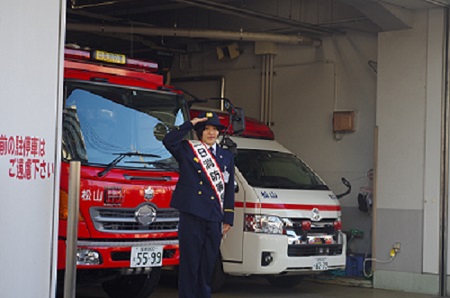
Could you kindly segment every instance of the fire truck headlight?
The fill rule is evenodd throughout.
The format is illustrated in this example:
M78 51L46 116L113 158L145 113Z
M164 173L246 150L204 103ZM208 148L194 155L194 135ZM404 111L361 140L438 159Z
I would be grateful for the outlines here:
M278 234L283 234L284 221L280 218L276 216L266 215L262 215L246 214L245 219L245 223L244 230L247 231L259 233Z

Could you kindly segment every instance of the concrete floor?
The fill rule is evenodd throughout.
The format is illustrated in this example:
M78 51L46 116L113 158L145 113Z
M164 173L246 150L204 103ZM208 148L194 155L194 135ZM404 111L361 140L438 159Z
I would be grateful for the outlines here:
M267 298L279 297L286 298L292 297L311 298L327 298L331 297L336 298L436 298L436 295L430 295L404 292L375 289L371 288L371 283L367 280L360 280L341 278L337 278L333 280L306 280L297 286L292 288L278 288L271 285L264 279L255 277L245 278L240 278L234 277L229 279L220 293L213 293L212 298L250 297ZM157 290L149 297L153 298L177 298L176 278L171 275L163 275ZM78 287L77 292L77 298L100 298L107 297L102 290L96 287Z

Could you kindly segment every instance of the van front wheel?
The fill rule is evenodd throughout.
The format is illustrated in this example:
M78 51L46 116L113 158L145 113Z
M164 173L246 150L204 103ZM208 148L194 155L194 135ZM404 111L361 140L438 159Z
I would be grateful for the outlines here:
M297 285L303 280L303 276L299 275L292 275L288 276L268 276L267 279L271 284L277 287L293 287Z

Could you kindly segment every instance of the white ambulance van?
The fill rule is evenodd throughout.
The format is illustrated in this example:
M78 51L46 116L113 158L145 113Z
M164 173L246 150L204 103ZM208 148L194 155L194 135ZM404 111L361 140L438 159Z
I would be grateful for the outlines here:
M256 119L245 117L245 130L239 134L246 137L230 136L237 146L235 158L235 212L234 225L222 240L220 257L217 261L212 283L213 292L219 291L224 284L227 276L247 276L256 275L266 277L273 285L287 287L295 286L307 275L317 274L328 270L345 269L346 261L346 235L342 232L341 208L337 197L317 174L303 161L293 153L274 140L274 135L270 128ZM229 124L229 116L225 113L218 113L219 118L232 134ZM195 116L199 111L191 111L191 117ZM343 183L350 189L350 184Z
M328 270L345 269L346 259L346 238L341 229L341 208L338 199L320 177L304 162L294 154L274 140L232 137L237 146L237 154L235 158L236 174L235 215L234 226L226 235L221 245L221 265L218 261L213 281L213 291L219 290L224 283L226 275L243 276L256 275L265 276L273 284L279 286L293 286L299 283L305 275L315 274Z

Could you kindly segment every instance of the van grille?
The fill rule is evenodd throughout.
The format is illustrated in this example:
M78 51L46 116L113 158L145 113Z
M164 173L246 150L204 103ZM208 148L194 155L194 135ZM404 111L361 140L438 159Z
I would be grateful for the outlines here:
M95 227L99 232L120 233L142 233L165 232L173 232L177 231L179 219L179 213L176 209L170 208L156 208L156 220L148 225L144 225L138 222L135 217L136 208L116 208L94 207L90 209L90 214Z
M319 221L311 221L311 228L310 233L315 233L332 234L336 231L334 229L333 222L336 220L332 219L323 219ZM303 219L295 218L290 218L290 219L293 224L293 228L297 234L301 234L302 230L301 226L301 222L304 220L311 220L308 218Z
M342 254L342 244L324 245L320 245L314 244L310 245L306 244L302 244L298 245L288 245L288 256L291 257L317 256L326 255L338 255Z
M307 218L289 218L292 225L286 228L286 232L289 241L287 253L289 257L296 257L334 255L341 255L343 252L343 240L341 231L335 231L334 224L335 219L323 219L319 221L311 221ZM302 221L306 221L310 222L310 226L307 230L303 230L302 225Z

